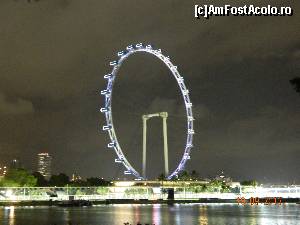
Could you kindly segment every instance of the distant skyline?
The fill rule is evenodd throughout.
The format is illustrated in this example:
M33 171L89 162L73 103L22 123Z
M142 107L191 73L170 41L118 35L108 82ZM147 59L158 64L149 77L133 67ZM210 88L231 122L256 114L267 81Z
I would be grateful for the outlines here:
M26 168L36 170L36 154L45 150L53 156L52 173L65 172L71 175L75 171L84 177L98 176L108 178L121 177L125 168L114 163L115 153L107 149L108 135L100 130L105 120L99 111L104 102L100 93L105 87L103 76L111 70L108 62L117 59L116 53L130 44L143 43L152 44L169 56L184 78L193 103L195 119L195 142L187 170L198 170L200 177L213 177L222 170L236 180L256 179L262 182L286 183L295 181L300 183L300 97L289 81L300 74L300 38L299 19L300 1L290 3L295 13L290 17L213 17L208 20L194 18L194 6L192 2L172 1L157 2L147 1L133 4L123 1L93 1L47 0L33 2L11 0L0 2L0 50L0 165L17 157ZM185 114L182 100L175 80L161 62L153 57L143 54L138 54L129 58L121 68L114 87L113 102L113 114L116 131L123 150L136 169L141 172L142 162L142 124L141 115L161 111L169 112L168 129L170 171L174 168L181 156L185 139ZM163 170L163 141L161 131L161 121L153 119L148 128L148 169L150 178L157 177ZM253 0L253 4L262 4L270 2Z

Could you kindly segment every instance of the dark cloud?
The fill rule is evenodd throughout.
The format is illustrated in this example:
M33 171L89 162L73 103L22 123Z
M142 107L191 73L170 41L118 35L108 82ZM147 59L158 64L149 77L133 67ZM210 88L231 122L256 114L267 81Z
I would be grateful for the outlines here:
M299 97L288 81L299 75L300 32L297 12L300 8L300 2L285 3L291 5L296 13L291 17L214 17L209 20L194 19L194 2L170 1L159 2L149 1L83 1L68 0L6 1L0 2L0 108L0 164L18 156L26 166L34 169L37 151L48 150L54 157L54 171L78 172L85 176L97 175L111 177L121 176L123 169L113 164L114 154L105 148L109 139L105 133L100 132L104 119L98 111L104 99L97 93L106 86L101 76L109 71L108 61L116 59L116 52L133 43L142 42L150 43L162 49L177 66L191 92L195 118L195 148L187 168L199 170L202 176L211 176L223 169L238 179L251 178L274 180L273 175L282 174L276 181L285 182L300 179L295 171L299 171ZM160 61L144 54L138 54L129 58L121 68L113 93L113 113L116 130L124 151L137 169L141 167L141 115L158 111L168 111L170 115L168 119L171 168L175 168L184 147L186 125L184 106L175 80ZM162 152L161 121L156 119L149 123L149 160L157 163L148 170L150 176L155 177L163 169ZM263 5L271 2L253 0L248 3ZM237 1L226 1L226 4L237 4ZM271 4L283 5L278 1ZM214 1L216 5L224 1ZM198 0L195 4L205 3Z
M4 95L0 93L0 114L22 114L33 113L34 111L34 109L32 103L29 101L19 98L13 101L9 101Z

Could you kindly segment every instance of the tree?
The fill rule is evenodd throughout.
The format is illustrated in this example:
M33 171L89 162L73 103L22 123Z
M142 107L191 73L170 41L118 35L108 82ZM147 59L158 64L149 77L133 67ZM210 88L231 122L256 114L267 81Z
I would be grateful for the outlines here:
M183 180L190 180L191 178L190 174L186 171L185 170L183 171L178 175L178 179Z
M214 180L210 182L207 186L207 190L210 192L216 192L216 191L220 192L222 189L223 182L218 180Z
M188 171L184 170L185 171L181 171L178 176L178 179L181 180L196 180L200 177L199 176L196 170L191 170L193 171L189 173Z
M32 175L37 179L37 184L35 184L39 187L41 187L48 186L48 182L42 174L38 172L34 172Z
M161 173L158 177L157 179L160 181L162 181L166 180L166 178L164 174L165 173Z
M196 180L200 177L199 176L196 170L192 170L191 174L190 175L192 180Z
M101 178L93 177L89 177L91 178L87 178L87 185L90 186L108 186L110 185L110 181L106 181L105 179Z
M34 176L30 174L27 170L18 168L20 169L10 169L5 176L0 182L1 186L6 187L31 187L36 186L37 180Z
M82 180L74 180L76 181L71 181L69 184L69 186L76 187L80 187L89 186L89 185L86 181Z
M248 181L243 181L242 180L241 185L248 186L258 186L258 182L255 180L246 180Z
M68 184L69 184L70 181L69 178L66 174L62 173L61 173L57 175L52 175L49 181L50 185L53 186L57 186L62 187Z
M294 86L294 88L298 93L300 93L300 77L297 77L291 80L290 79L290 83Z
M109 188L107 187L98 187L96 191L98 193L96 194L104 195L108 193L109 193Z

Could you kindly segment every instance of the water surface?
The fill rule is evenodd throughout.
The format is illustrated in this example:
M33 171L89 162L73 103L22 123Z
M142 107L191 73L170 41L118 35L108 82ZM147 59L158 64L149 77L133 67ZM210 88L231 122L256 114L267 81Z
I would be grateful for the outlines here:
M193 204L177 205L172 206L164 205L106 205L90 207L76 208L46 207L6 207L0 208L0 224L9 225L102 225L123 225L125 221L135 225L138 222L159 225L235 225L254 225L258 224L265 225L300 225L300 205L292 204L287 204L283 206L273 205L245 206L241 206L234 204Z

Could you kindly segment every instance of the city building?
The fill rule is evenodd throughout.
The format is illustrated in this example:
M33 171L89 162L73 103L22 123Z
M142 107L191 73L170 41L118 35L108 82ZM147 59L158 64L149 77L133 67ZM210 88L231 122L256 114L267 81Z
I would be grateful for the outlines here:
M0 166L0 177L4 177L6 175L7 171L7 167L5 166L1 167L3 166Z
M223 182L224 183L228 184L232 182L232 178L231 178L227 176L226 177L224 171L220 171L222 172L218 174L214 179L214 180Z
M21 168L21 164L19 159L13 159L10 163L10 169L17 169Z
M37 171L47 179L49 179L51 176L51 165L52 157L48 154L50 153L39 153L38 156L38 166Z
M77 182L82 181L82 177L76 173L73 173L72 176L71 181L73 182Z

